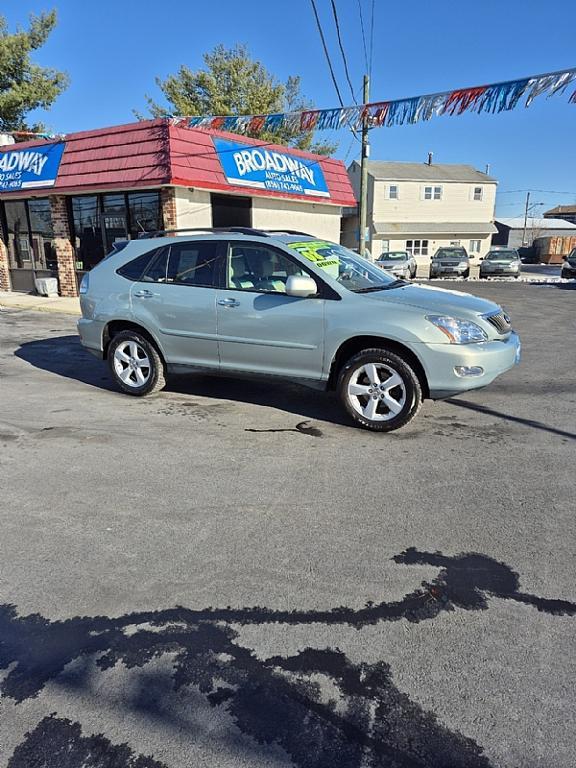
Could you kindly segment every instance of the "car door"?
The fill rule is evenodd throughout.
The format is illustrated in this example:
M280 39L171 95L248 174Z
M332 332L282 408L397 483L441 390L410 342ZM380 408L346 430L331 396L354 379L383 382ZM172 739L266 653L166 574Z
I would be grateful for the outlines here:
M221 368L300 378L321 379L323 363L325 299L320 296L303 298L288 296L285 291L286 281L289 275L311 275L320 287L320 279L305 270L298 260L291 257L279 248L258 242L248 241L230 241L227 247L225 277L226 288L217 291L217 317Z
M151 331L159 341L167 361L170 365L195 366L219 368L216 307L217 290L221 271L219 262L222 243L216 240L186 240L181 242L176 239L175 243L162 249L139 280L133 284L131 291L131 304L135 320Z

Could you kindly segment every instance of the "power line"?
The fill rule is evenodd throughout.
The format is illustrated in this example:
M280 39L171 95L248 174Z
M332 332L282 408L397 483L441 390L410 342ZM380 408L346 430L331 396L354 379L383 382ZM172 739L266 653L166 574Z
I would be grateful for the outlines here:
M358 5L362 35L364 53L366 68L367 73L369 69L369 67L367 50L365 33L362 10L361 1L362 0L358 0Z
M368 72L370 79L372 74L373 52L374 23L375 1L376 0L372 0L371 13L370 41L369 50L369 63Z
M338 41L344 65L347 80L352 96L353 101L356 103L356 97L355 99L354 91L351 80L346 57L341 37L340 26L336 7L335 0L331 0L332 9L336 28Z
M498 194L512 194L528 192L536 192L546 194L567 195L576 196L576 192L570 192L549 190L533 189L520 189L518 190L514 190L498 191L497 195Z
M316 22L321 39L325 55L336 92L341 106L343 107L344 103L337 83L329 53L317 10L315 0L311 0L312 7L315 15Z

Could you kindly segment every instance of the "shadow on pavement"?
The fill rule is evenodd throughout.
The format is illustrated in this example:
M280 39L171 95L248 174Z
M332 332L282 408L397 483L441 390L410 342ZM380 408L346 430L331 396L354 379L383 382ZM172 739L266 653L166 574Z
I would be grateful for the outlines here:
M92 657L101 671L119 666L144 669L150 661L169 654L172 663L157 686L164 700L170 690L188 697L203 696L206 706L219 711L223 722L211 735L237 729L246 737L246 747L256 750L258 744L281 747L297 768L358 768L365 765L410 768L490 768L491 764L479 744L442 724L433 712L427 711L395 686L390 666L384 661L354 664L337 648L305 648L294 655L263 657L241 642L237 626L272 623L349 625L355 627L403 619L413 622L432 620L445 611L489 609L489 597L520 602L552 615L576 615L576 602L543 598L520 591L519 576L509 566L477 552L450 556L410 548L392 558L399 565L431 565L440 569L437 577L399 600L357 609L342 607L326 611L280 611L260 607L242 608L171 609L127 614L120 617L80 617L54 622L39 615L19 616L14 605L0 605L0 669L7 670L0 686L0 694L17 702L37 696L49 681L66 686L66 665ZM58 717L56 713L42 720L14 751L7 768L27 768L32 765L56 768L165 768L150 757L135 756L126 745L114 745L103 735L82 736L81 725ZM122 704L146 717L148 726L155 717L159 727L165 727L170 714L152 693ZM81 673L74 686L84 685Z
M554 434L567 439L576 440L576 433L563 430L549 426L539 421L516 416L499 411L492 408L461 399L454 399L452 398L445 401L451 405L481 413L515 423L521 424L532 428Z
M333 395L281 380L273 381L266 379L232 378L216 375L195 374L188 376L170 376L165 391L179 394L228 400L272 407L301 416L341 424L350 425L341 411ZM15 356L38 368L107 391L119 392L110 377L106 363L97 359L83 348L77 336L67 335L23 343L15 352Z

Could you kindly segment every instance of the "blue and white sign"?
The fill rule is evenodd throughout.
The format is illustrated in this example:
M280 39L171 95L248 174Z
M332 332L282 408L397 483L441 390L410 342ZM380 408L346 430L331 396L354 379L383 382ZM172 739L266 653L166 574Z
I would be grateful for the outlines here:
M0 192L54 186L65 146L65 142L60 142L31 148L16 149L0 152Z
M272 150L265 146L256 146L224 139L214 138L214 145L227 180L229 184L257 188L285 194L303 195L317 197L331 197L319 162L284 152Z

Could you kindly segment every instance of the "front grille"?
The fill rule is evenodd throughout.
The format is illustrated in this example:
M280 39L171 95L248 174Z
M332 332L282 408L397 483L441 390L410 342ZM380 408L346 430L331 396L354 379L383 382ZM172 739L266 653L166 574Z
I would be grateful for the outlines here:
M441 266L446 267L451 267L455 269L459 266L459 262L440 262Z
M485 315L486 320L492 324L495 327L499 334L505 334L510 332L512 328L510 319L504 311L500 310L499 312L489 315Z

